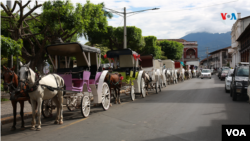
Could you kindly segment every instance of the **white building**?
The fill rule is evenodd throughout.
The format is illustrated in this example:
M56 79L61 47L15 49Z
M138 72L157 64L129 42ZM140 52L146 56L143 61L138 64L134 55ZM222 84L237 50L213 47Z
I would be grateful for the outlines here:
M241 17L241 13L238 13L238 18L236 22L234 24L231 30L231 47L232 48L228 49L228 53L231 54L232 54L232 59L230 64L231 65L229 66L234 68L240 61L241 63L241 55L240 53L241 49L240 45L238 41L236 41L239 37L241 34L249 24L250 22L250 16L249 16L242 18Z

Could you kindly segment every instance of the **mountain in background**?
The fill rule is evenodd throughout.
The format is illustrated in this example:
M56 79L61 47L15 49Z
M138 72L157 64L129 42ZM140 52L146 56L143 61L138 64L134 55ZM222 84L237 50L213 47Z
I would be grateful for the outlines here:
M216 50L221 49L226 47L231 46L231 32L224 33L218 34L220 33L214 33L216 34L204 32L199 32L201 33L191 33L181 38L181 39L185 39L187 41L197 41L198 45L198 56L200 59L201 60L205 58L206 58L206 47L209 47L209 52L212 52Z

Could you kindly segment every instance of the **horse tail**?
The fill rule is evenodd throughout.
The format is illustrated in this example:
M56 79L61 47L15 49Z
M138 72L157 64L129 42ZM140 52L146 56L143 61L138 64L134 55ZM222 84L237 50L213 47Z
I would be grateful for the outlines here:
M63 90L63 97L66 93L65 89L66 91L66 86L63 79L61 79L61 84L63 87L64 92Z

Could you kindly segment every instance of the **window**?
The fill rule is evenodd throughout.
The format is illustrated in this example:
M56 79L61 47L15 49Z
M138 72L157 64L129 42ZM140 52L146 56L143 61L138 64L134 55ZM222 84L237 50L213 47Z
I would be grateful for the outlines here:
M247 76L245 77L249 76L249 68L247 67L241 67L243 68L238 68L236 74L236 76Z

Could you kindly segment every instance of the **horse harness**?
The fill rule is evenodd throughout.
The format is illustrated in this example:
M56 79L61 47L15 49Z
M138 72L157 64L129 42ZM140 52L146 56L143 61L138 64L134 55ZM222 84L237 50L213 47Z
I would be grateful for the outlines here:
M56 78L54 74L50 74L53 76L54 76L57 86L57 88L52 87L47 85L41 84L39 84L39 81L44 77L46 76L40 77L39 76L36 72L36 76L38 77L37 81L36 79L35 82L33 86L29 88L28 84L27 87L26 91L28 92L32 92L36 90L37 90L37 89L39 85L42 86L42 88L44 89L43 87L45 87L49 90L52 91L57 90L66 91L64 90L60 89L64 87L58 87L58 83ZM21 67L26 67L28 70L26 76L26 80L23 82L24 81L19 81L24 83L29 83L28 76L30 73L29 67L27 66L23 66Z
M4 82L3 85L6 85L14 90L16 90L16 89L13 84L14 79L14 75L15 73L8 68L7 67L8 70L11 74L11 82L10 83ZM2 77L3 81L4 79L4 74Z
M119 89L118 83L119 84L121 80L119 77L119 81L115 83L113 83L113 81L110 81L111 74L109 74L109 79L107 81L109 88L112 82L112 84L112 85Z

